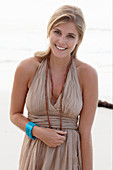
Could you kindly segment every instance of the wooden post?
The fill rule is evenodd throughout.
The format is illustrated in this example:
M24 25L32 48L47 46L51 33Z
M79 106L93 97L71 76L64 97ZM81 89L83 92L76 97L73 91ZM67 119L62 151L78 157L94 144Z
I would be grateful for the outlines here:
M113 109L113 104L109 103L106 101L104 101L98 100L98 107L103 107L111 109Z

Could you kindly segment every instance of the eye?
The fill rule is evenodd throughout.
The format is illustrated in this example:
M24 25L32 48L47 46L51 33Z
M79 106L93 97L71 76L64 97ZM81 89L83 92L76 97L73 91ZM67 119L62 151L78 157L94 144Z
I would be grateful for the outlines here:
M76 38L72 35L70 34L66 37L73 38L73 39Z
M59 35L61 35L61 32L59 30L55 30L54 32Z

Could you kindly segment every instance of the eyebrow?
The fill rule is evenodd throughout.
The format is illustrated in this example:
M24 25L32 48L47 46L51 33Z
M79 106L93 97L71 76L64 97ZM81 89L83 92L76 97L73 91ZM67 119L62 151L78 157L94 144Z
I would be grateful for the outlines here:
M68 35L71 35L76 36L76 34L72 33L68 33ZM61 32L61 30L57 28L55 28L53 29Z
M67 33L70 35L76 36L76 34L72 33Z

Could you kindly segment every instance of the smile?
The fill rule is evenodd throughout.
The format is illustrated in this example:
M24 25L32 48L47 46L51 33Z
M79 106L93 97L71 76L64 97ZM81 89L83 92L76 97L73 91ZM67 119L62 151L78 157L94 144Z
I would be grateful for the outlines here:
M63 51L67 49L67 48L60 47L56 45L55 45L57 49Z

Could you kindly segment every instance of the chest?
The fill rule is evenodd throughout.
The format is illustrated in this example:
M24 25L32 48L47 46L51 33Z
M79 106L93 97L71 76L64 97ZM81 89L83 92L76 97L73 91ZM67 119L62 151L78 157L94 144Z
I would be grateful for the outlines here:
M79 113L80 110L82 106L82 99L81 92L79 86L79 84L76 73L73 67L72 67L68 74L65 85L64 90L64 92L62 102L62 106L63 114L65 114L69 113L73 116L74 113ZM34 80L30 89L27 96L26 103L27 109L28 109L30 113L37 114L46 114L45 94L45 71L41 70L37 75ZM48 73L47 83L47 87L48 105L49 112L52 116L55 111L55 113L57 112L59 113L61 95L60 94L62 87L64 79L64 76L59 75L53 75L54 87L54 92L57 97L57 99L53 100L51 93L51 89L52 87L49 74Z
M52 90L53 92L53 93L57 98L59 96L64 85L65 84L64 79L65 79L64 76L54 76L53 74L52 81L50 77L49 79L49 87L50 97L52 94Z

